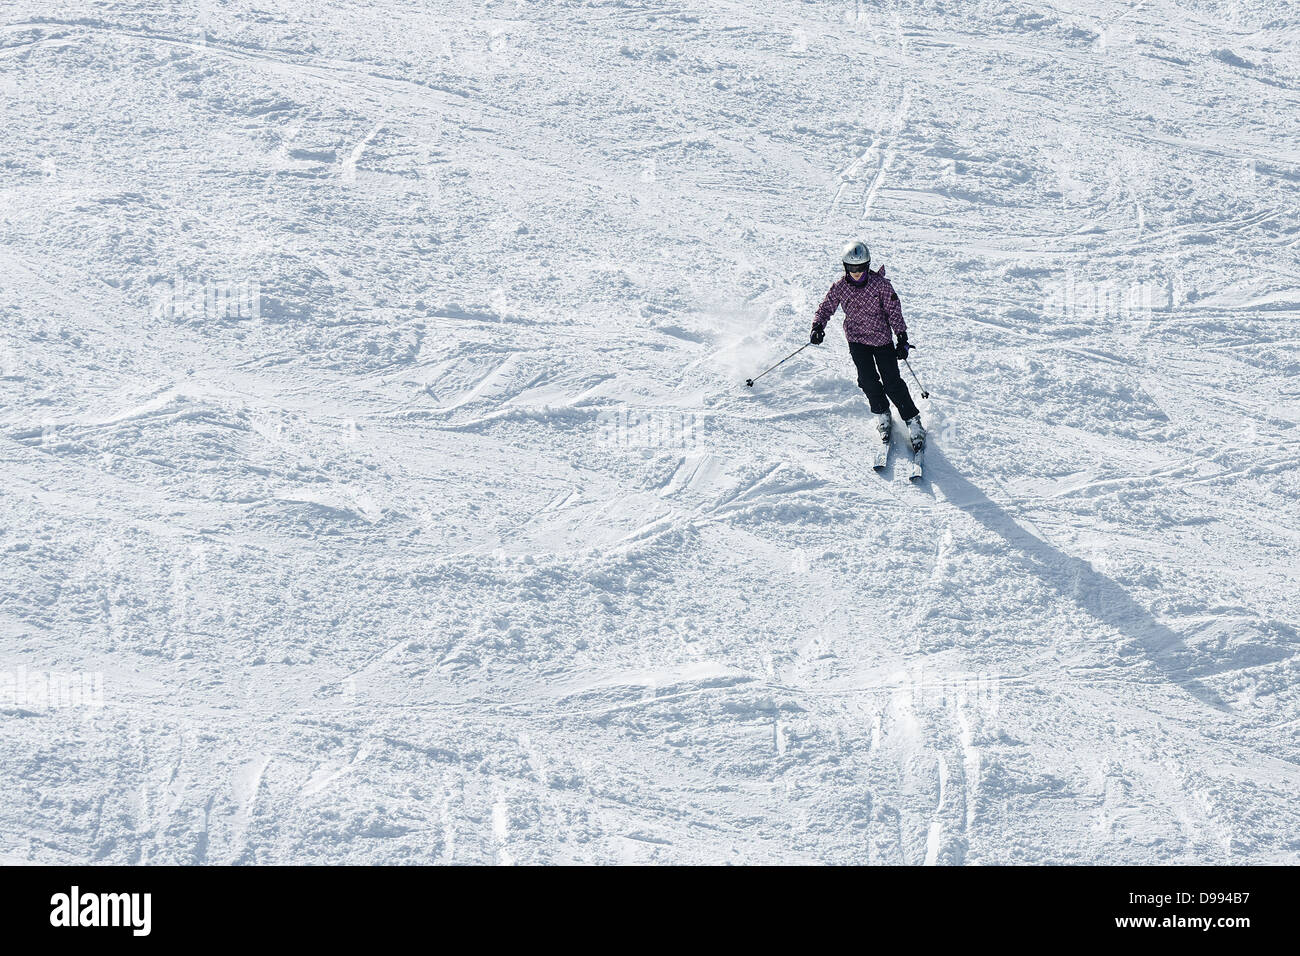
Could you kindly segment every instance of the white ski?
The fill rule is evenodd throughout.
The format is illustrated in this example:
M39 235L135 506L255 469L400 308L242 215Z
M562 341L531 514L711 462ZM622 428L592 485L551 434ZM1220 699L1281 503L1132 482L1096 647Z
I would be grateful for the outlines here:
M876 452L873 466L873 470L880 471L886 467L891 447L891 441L882 441Z
M923 476L924 441L919 449L913 449L910 465L910 470L908 476L909 480L914 481L919 481Z

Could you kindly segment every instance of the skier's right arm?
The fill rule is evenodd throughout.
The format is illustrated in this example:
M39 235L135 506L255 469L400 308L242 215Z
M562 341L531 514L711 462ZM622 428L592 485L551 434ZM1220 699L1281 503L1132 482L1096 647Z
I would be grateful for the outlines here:
M814 331L823 331L828 321L841 304L840 287L838 282L833 284L815 313L813 327Z

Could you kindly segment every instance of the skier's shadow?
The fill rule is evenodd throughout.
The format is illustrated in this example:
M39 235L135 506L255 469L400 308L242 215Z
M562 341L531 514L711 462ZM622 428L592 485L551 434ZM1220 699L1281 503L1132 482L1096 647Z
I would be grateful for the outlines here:
M1025 529L978 488L960 476L934 446L926 448L927 467L931 474L931 481L943 491L945 498L1023 554L1035 574L1054 590L1076 602L1097 619L1137 642L1146 656L1170 680L1187 690L1193 697L1215 708L1227 711L1229 707L1215 691L1187 674L1185 666L1177 658L1187 656L1187 647L1180 636L1157 620L1119 585L1093 568L1088 562L1065 554Z

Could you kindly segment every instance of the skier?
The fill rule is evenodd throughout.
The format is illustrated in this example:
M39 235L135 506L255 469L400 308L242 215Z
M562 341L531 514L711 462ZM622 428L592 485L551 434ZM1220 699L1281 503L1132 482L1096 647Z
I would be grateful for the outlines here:
M858 384L866 396L882 441L888 444L891 430L890 400L908 428L913 451L919 451L924 442L925 433L918 410L899 371L898 359L906 358L910 350L898 295L885 275L883 266L876 272L870 271L870 251L865 241L856 240L843 249L842 259L845 275L834 282L815 314L810 343L818 346L824 339L826 323L838 308L844 310L844 330L858 374Z

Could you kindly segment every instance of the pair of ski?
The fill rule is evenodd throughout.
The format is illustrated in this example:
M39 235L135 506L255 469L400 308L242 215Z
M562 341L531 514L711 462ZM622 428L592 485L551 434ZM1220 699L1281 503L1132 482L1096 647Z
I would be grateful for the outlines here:
M911 454L911 459L907 467L907 477L912 481L919 481L923 475L924 437L919 444L910 448ZM882 471L886 466L892 445L892 426L889 434L882 437L881 444L875 455L873 469L878 472Z

